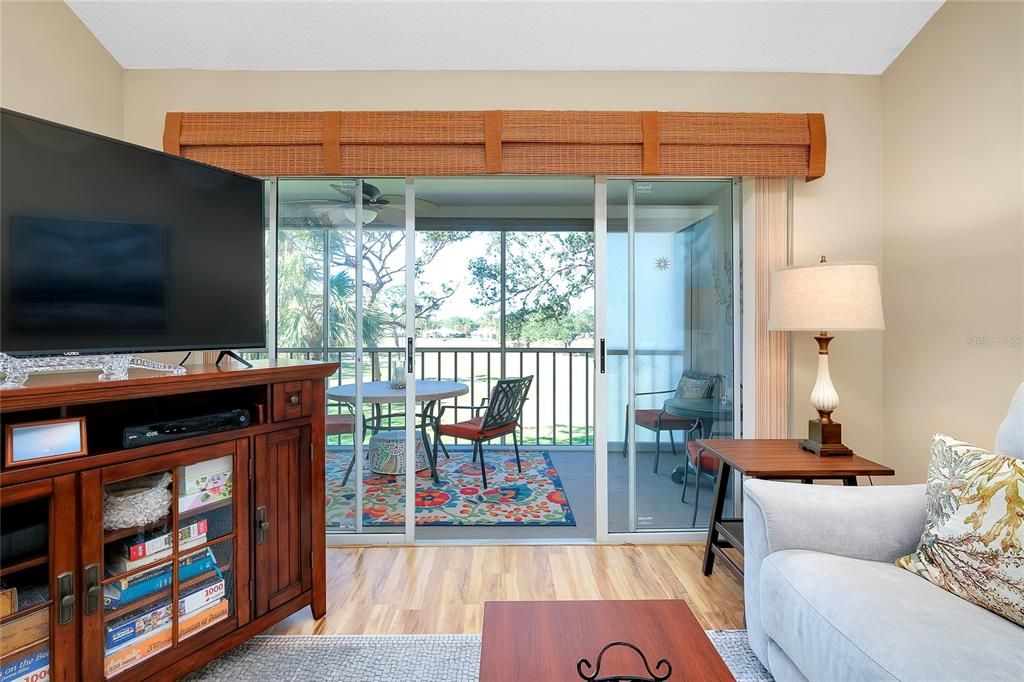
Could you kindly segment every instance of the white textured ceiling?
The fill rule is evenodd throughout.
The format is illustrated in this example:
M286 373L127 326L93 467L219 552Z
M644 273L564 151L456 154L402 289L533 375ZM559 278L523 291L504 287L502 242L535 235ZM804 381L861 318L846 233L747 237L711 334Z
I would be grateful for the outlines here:
M647 70L797 72L879 75L942 4L941 0L773 1L673 1L621 0L617 2L565 1L561 2L464 0L436 1L172 0L65 0L123 67L130 69L327 70Z

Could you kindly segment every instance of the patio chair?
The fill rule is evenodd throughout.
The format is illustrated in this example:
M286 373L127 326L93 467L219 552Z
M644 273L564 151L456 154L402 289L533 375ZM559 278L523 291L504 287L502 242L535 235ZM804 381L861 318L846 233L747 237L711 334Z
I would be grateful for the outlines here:
M437 462L437 447L442 435L473 441L473 461L479 453L483 488L487 488L486 466L484 459L483 443L508 434L512 435L516 458L517 468L521 474L521 466L519 448L516 432L520 424L522 409L533 379L532 375L526 377L500 380L496 383L489 400L485 400L480 406L443 406L434 425L435 436L433 446L433 460ZM451 424L441 424L445 411L449 409L457 410L464 409L485 413L467 420Z
M689 436L699 427L699 420L671 415L663 408L635 409L635 425L656 432L656 453L653 470L657 474L660 462L661 432L668 432L673 456L677 455L673 433L680 430L683 434L685 448L689 440ZM634 400L641 396L674 394L677 398L711 398L720 379L718 373L705 373L687 370L682 373L675 389L635 393ZM626 417L622 455L627 457L629 437L629 403L627 402L625 411Z
M325 420L325 436L352 434L354 433L355 418L354 414L328 414ZM353 446L353 453L342 482L342 486L346 485L354 466L355 458L355 449ZM335 450L341 450L341 446L327 446L328 451Z
M689 441L687 445L687 460L684 464L682 483L683 488L681 502L686 503L686 492L690 470L694 471L695 486L694 497L694 509L691 524L695 529L699 506L701 475L714 484L719 468L719 458L699 445L697 441Z

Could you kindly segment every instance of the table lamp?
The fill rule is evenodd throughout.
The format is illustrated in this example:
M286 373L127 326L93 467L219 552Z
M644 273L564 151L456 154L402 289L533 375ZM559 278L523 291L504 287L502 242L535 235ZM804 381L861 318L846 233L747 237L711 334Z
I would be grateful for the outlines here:
M811 402L820 417L809 421L808 438L799 442L802 448L820 455L853 455L852 451L842 444L841 424L831 418L839 403L838 394L831 380L828 363L830 332L841 331L885 330L877 266L869 263L828 263L824 255L818 265L786 267L773 273L768 328L774 331L814 331L819 350L818 373L811 394Z

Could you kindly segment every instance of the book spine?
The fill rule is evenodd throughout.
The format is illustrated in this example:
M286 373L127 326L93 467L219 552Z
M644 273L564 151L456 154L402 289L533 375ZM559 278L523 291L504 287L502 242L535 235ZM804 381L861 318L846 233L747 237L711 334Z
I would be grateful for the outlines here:
M171 550L171 536L169 533L151 539L145 542L133 545L128 548L128 561L136 561L163 551Z
M217 601L223 597L225 593L225 583L223 578L213 583L206 585L182 598L179 599L179 608L178 613L180 617L198 610L207 605Z
M209 627L218 622L227 618L229 614L229 604L227 599L222 599L211 607L203 609L179 621L179 641L183 640Z
M123 589L115 588L109 591L105 591L105 604L109 609L119 608L123 605L128 604L141 598L170 587L172 583L171 571L167 570L158 575L143 582L133 584Z
M171 609L169 603L152 609L116 626L107 628L105 645L108 650L121 646L137 638L155 630L171 621Z
M184 543L196 544L193 539L207 535L208 523L207 519L200 519L190 525L179 530L179 546Z
M162 551L168 551L172 549L171 541L172 537L170 532L153 538L144 542L129 546L127 553L128 562L133 562L158 553ZM179 545L187 542L191 539L206 534L208 523L206 519L202 519L178 530Z
M106 655L104 659L104 671L107 678L111 677L170 647L172 635L170 624L160 628Z
M170 564L165 564L151 570L138 573L130 577L120 579L107 586L122 591L134 585L140 584L152 579L170 572Z
M0 670L0 682L38 682L47 678L49 659L49 649L47 647L27 655L3 666Z
M184 581L195 577L205 572L211 571L217 567L216 562L212 554L208 549L206 554L200 559L188 564L179 566L179 580Z
M136 560L131 560L127 556L123 556L110 562L107 567L108 574L112 572L116 573L130 571L171 556L173 550L168 546L167 548L154 552Z

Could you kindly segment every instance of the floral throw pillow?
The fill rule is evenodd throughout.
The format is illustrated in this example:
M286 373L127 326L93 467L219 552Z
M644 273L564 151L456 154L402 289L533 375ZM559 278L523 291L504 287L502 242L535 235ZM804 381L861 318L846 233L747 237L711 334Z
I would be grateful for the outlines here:
M896 560L897 565L924 578L948 591L1019 624L1024 624L1024 460L992 454L985 450L937 433L933 438L927 486L927 515L926 528L916 552Z

